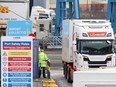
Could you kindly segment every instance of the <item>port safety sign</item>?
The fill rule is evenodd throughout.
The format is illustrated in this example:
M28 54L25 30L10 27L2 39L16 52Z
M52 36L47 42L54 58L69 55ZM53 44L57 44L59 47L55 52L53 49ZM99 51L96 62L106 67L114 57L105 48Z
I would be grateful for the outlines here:
M33 87L33 41L32 37L27 36L19 37L6 36L2 36L1 39L1 87Z

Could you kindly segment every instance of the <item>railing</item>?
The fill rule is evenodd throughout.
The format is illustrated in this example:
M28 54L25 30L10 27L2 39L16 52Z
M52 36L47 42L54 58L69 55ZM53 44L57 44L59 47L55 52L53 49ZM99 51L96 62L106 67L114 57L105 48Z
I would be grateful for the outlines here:
M45 37L41 40L43 40L43 46L47 45L47 48L49 46L51 48L55 48L63 46L62 45L62 37L56 36L47 36L49 37Z

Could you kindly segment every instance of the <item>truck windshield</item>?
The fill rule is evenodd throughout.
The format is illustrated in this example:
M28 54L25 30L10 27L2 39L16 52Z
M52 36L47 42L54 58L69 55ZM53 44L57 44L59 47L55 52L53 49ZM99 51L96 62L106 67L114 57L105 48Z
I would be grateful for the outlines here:
M80 51L82 54L96 55L103 55L113 53L113 48L112 50L113 46L112 45L113 41L108 40L96 41L92 40L90 41L86 40L88 41L80 41L80 46L81 44Z
M48 15L49 14L44 14L40 13L39 15L39 19L45 19L49 18Z

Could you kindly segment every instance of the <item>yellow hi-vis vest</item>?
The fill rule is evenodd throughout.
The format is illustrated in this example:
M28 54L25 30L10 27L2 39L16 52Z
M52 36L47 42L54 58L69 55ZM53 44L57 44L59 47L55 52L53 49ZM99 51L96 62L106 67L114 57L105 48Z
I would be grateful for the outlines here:
M48 59L47 55L43 52L42 51L39 55L39 67L47 67L47 63Z

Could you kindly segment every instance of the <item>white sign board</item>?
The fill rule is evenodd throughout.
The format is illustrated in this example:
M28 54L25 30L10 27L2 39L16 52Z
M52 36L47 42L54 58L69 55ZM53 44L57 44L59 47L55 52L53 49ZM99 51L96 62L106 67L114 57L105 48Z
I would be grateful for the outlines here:
M32 37L27 36L19 37L14 37L2 36L1 39L1 80L2 84L1 82L1 87L33 87L33 41Z
M28 15L29 15L28 12L28 3L30 2L22 2L16 1L18 2L14 1L16 2L11 1L13 2L1 2L0 0L0 22L7 22L7 20L23 20L27 19Z

